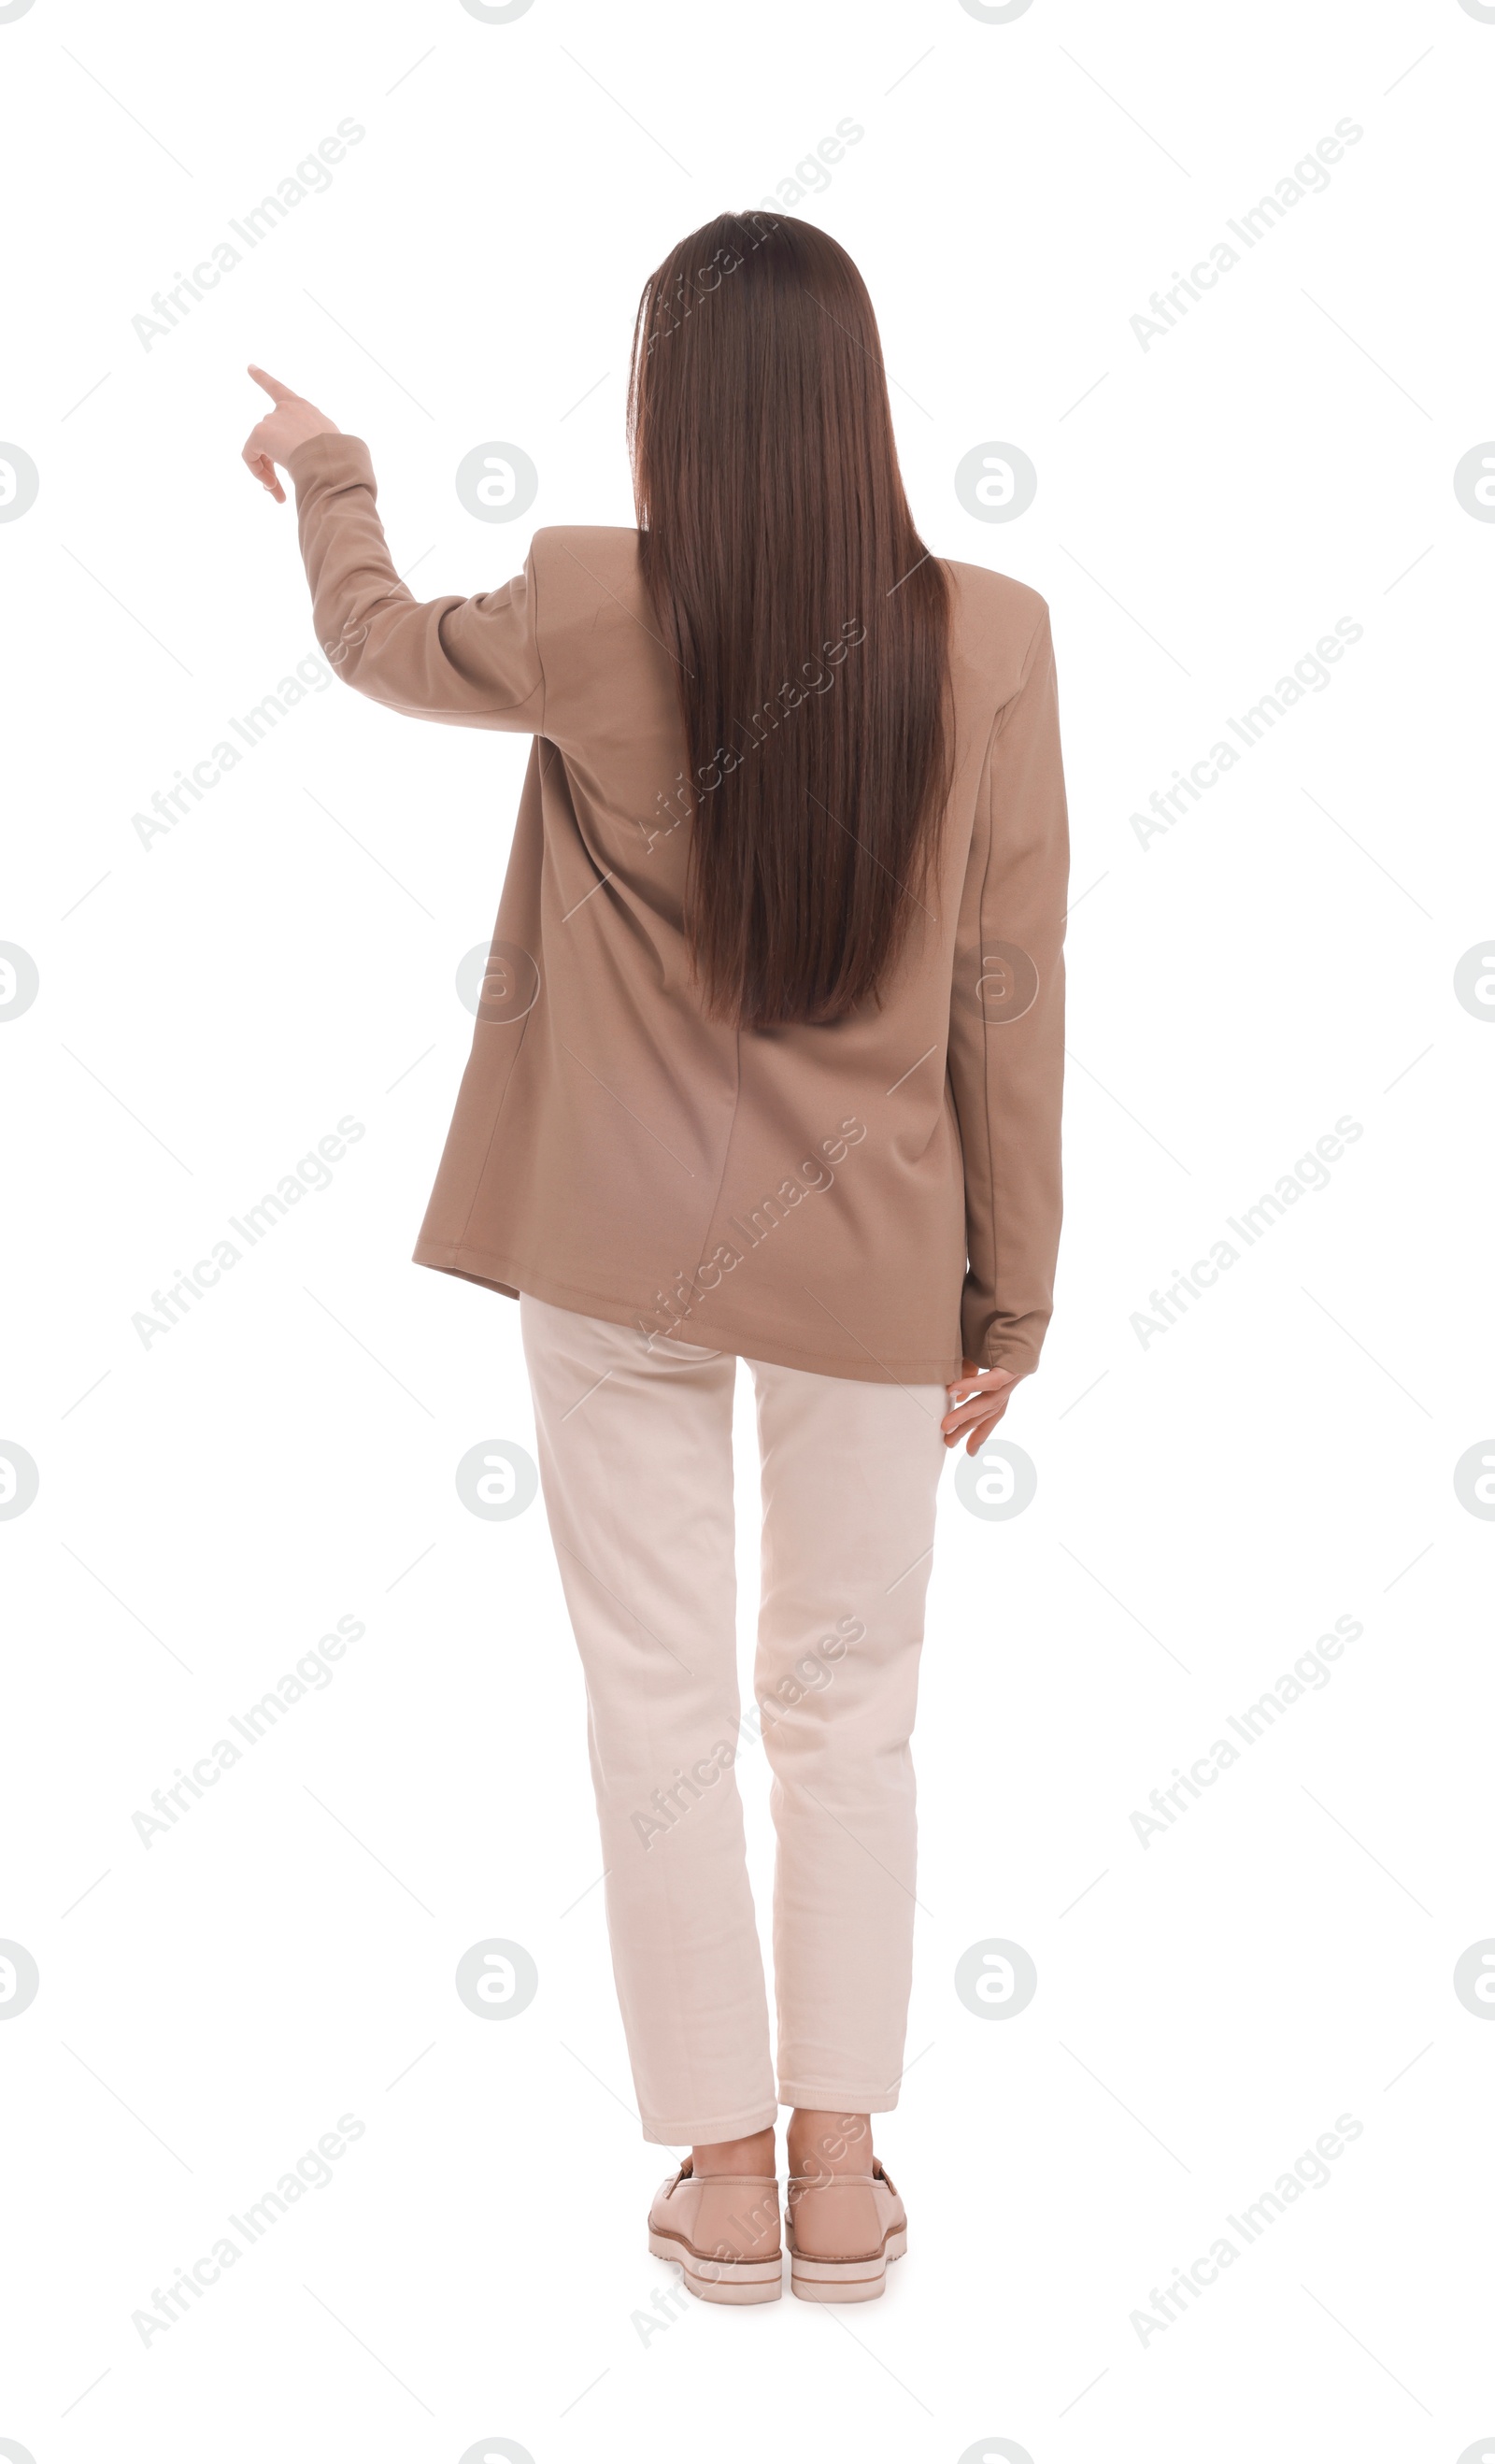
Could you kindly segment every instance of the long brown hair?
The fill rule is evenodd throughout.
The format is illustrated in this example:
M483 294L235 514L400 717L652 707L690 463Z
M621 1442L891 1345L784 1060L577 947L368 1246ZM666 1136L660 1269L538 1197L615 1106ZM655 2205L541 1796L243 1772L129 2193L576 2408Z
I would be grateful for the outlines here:
M673 248L644 287L636 323L629 385L629 432L644 578L675 669L690 762L661 810L691 825L685 914L687 941L708 1013L752 1028L840 1019L886 984L929 877L951 771L948 579L916 535L899 473L877 325L861 275L838 243L807 223L768 213L720 215Z

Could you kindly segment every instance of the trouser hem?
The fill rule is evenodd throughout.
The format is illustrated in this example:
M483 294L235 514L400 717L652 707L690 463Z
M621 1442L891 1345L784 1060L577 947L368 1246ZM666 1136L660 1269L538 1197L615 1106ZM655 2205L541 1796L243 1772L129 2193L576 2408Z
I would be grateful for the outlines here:
M778 2106L771 2101L741 2114L703 2119L643 2119L643 2131L646 2142L672 2146L712 2144L751 2136L777 2123Z
M895 2109L898 2101L897 2087L890 2091L793 2081L780 2079L779 2090L780 2103L804 2109L846 2113L887 2113Z

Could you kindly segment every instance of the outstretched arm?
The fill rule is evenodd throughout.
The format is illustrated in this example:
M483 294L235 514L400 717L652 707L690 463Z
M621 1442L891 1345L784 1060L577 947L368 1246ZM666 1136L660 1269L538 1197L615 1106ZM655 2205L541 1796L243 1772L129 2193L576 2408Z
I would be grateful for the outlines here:
M288 470L296 487L300 544L312 594L317 635L325 655L342 680L389 708L449 723L535 733L543 730L544 690L537 634L536 597L532 568L490 593L419 603L398 577L377 511L377 488L366 446L261 369L249 371L272 397L275 407L253 429L244 448L244 461L277 502L286 501L275 465Z

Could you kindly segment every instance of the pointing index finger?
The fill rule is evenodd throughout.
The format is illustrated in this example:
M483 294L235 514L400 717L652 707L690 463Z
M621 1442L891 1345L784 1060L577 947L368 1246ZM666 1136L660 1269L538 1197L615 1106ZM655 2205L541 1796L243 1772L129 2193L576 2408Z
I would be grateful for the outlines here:
M254 363L249 363L248 373L270 396L277 407L300 399L294 391Z

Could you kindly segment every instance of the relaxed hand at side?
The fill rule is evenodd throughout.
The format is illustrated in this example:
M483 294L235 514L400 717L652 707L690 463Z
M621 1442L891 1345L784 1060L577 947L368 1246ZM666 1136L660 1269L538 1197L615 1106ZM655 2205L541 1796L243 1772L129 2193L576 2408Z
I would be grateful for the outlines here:
M1004 1370L978 1370L971 1360L965 1359L961 1377L946 1387L953 1407L940 1423L946 1448L956 1446L964 1437L968 1454L975 1455L1002 1417L1018 1377Z

